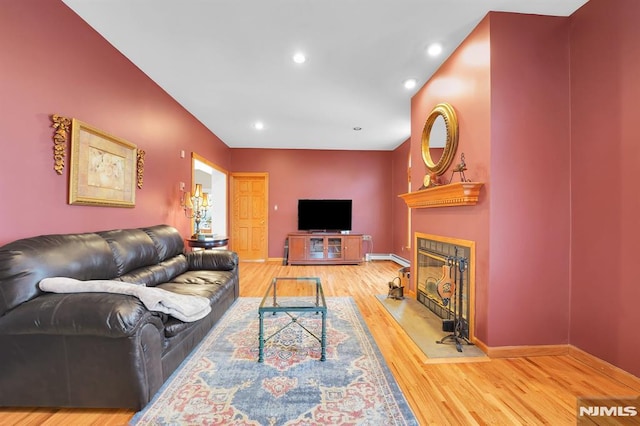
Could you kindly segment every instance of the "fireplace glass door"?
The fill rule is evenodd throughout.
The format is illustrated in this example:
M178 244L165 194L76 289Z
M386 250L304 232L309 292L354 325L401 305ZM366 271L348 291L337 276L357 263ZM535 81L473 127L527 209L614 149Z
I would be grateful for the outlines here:
M469 339L469 294L470 278L469 263L470 251L468 247L460 246L433 240L417 238L417 300L443 320L454 320L456 316L460 322L462 336Z

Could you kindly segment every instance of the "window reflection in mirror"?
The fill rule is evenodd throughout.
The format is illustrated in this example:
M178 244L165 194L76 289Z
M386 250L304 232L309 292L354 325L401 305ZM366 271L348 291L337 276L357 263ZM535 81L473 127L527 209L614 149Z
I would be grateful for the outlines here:
M442 115L438 115L435 120L429 136L429 152L433 161L433 162L437 164L442 156L447 140L447 131L445 119Z
M200 157L194 154L192 159L193 185L201 184L204 192L209 194L209 206L206 217L200 224L200 232L207 234L213 234L223 236L227 236L227 173L218 169L215 165ZM195 224L192 224L194 232L195 232Z

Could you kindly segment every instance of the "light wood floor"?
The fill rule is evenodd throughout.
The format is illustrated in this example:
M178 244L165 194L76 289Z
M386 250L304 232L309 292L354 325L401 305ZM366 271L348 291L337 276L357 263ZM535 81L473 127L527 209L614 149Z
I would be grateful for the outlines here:
M497 359L481 362L459 363L430 363L376 299L375 294L386 294L388 282L397 275L399 266L393 262L375 261L359 266L283 266L278 262L256 263L242 263L240 269L241 297L261 297L272 276L317 276L321 278L326 296L353 296L372 334L420 423L424 425L534 425L539 424L576 425L576 397L581 396L632 396L640 394L640 389L631 389L568 355ZM0 409L0 425L125 425L135 413L125 410L25 409Z

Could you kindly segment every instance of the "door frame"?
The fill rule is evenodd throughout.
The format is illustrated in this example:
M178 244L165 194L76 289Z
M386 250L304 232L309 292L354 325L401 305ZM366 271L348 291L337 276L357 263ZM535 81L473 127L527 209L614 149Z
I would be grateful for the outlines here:
M216 187L219 191L220 189L224 190L224 196L219 198L224 201L224 206L220 211L224 213L224 236L229 236L229 230L229 173L228 171L195 152L191 152L191 186L189 190L193 191L193 189L196 183L196 162L199 162L213 169L213 173L219 173L220 175L224 175L224 188L220 187ZM191 225L191 232L194 231L195 224L193 219L190 219ZM212 173L211 184L213 190L214 177Z

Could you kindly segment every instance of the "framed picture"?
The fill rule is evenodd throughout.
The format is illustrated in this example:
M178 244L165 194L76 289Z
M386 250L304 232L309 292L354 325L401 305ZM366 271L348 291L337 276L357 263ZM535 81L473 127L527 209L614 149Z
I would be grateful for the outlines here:
M71 156L69 187L69 204L76 205L88 205L122 207L135 207L135 191L137 180L137 146L122 139L108 134L76 119L72 119Z

